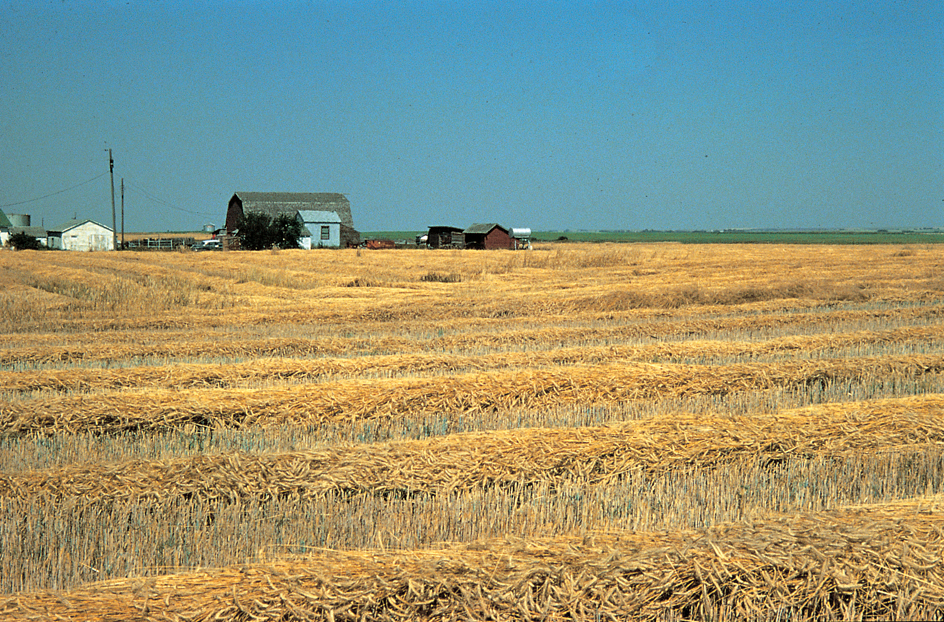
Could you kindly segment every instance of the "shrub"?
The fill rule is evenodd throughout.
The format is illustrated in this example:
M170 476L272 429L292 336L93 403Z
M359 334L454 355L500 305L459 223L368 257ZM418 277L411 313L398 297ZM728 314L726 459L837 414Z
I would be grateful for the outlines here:
M448 274L439 272L429 271L427 274L422 276L420 280L423 282L429 282L452 283L461 282L462 279L460 274L453 272Z
M44 248L38 239L24 232L17 232L10 236L8 243L11 247L17 250L40 250Z

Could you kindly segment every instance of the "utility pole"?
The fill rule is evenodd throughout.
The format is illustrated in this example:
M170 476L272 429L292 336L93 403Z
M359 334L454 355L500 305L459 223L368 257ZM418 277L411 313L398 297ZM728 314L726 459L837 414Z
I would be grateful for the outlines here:
M109 155L109 159L111 183L111 195L113 235L113 249L117 251L117 227L116 218L115 199L114 176L113 177L114 162L112 156L112 149L108 148Z
M121 249L123 250L125 247L124 214L125 212L124 205L124 181L121 177L121 234L122 232L121 241Z

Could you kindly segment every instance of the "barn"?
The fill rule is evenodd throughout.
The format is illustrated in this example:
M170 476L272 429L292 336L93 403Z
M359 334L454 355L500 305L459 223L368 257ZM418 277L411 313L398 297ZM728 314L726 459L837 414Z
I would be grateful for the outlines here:
M461 228L449 226L432 226L428 228L426 245L430 248L463 248L465 243L463 231Z
M509 230L502 226L494 223L487 223L485 224L475 224L464 230L465 244L465 248L490 250L495 249L511 249L511 239L509 234Z
M282 213L298 219L298 213L303 211L318 212L333 212L339 217L339 246L356 246L360 240L359 234L354 228L349 200L341 193L295 193L273 192L235 192L228 204L225 228L230 235L236 233L240 219L248 212L262 212L274 218ZM318 247L317 243L311 245Z
M89 219L84 220L70 220L55 228L48 231L48 247L53 248L76 251L111 251L115 250L113 229Z

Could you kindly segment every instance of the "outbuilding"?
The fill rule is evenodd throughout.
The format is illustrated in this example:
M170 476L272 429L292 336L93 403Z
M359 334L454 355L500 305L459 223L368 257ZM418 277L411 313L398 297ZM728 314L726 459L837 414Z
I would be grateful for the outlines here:
M426 244L428 248L464 248L465 242L464 234L461 228L449 226L431 226L428 230Z
M487 223L483 224L477 223L464 230L465 244L465 248L490 250L497 249L511 249L511 242L508 229L495 223Z
M48 231L48 244L49 248L77 251L115 251L113 229L89 219L85 220L70 220L55 228Z
M532 250L531 237L532 233L530 228L522 228L512 227L509 232L511 240L511 248L514 250Z

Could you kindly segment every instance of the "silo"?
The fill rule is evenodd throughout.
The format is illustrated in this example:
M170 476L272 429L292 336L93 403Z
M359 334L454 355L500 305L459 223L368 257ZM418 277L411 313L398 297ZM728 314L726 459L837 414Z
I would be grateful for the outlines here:
M7 216L12 226L17 227L29 227L31 222L31 218L29 214L8 214Z

